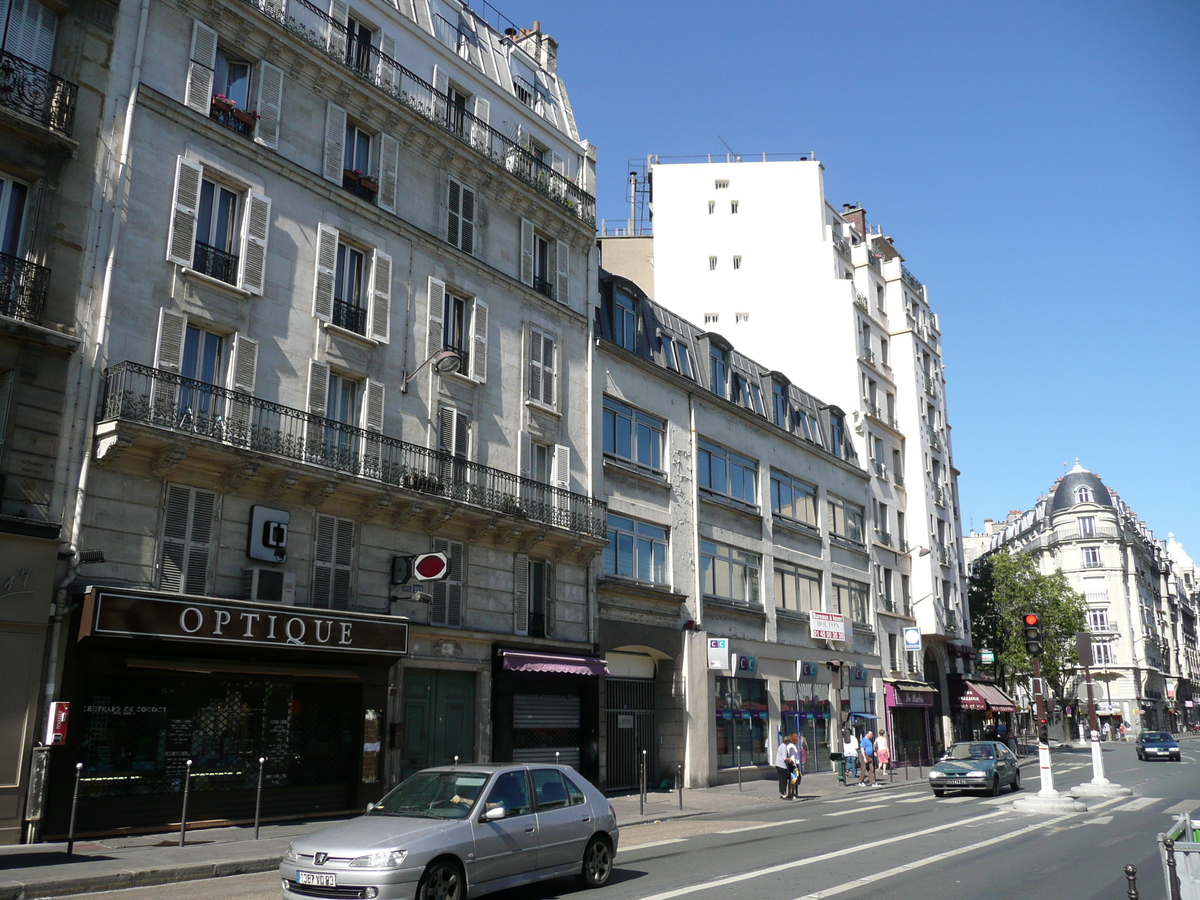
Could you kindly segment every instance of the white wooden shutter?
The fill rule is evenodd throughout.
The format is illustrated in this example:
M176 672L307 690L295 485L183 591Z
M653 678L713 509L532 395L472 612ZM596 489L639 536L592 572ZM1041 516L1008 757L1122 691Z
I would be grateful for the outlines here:
M532 328L529 333L528 354L528 377L527 396L531 399L542 402L542 375L543 371L542 358L543 341L541 331Z
M383 433L385 409L385 387L382 383L366 379L361 414L361 427L370 434L364 438L363 457L363 473L369 477L378 477L380 473L382 441L370 435Z
M244 218L240 278L242 287L253 295L263 294L265 283L265 264L267 256L271 203L270 199L258 193L251 191L248 196L246 214Z
M447 555L449 567L447 578L442 581L432 583L432 592L431 624L457 627L461 626L462 608L464 557L464 548L461 542L434 537L432 543L432 552L441 552Z
M556 357L555 339L543 333L539 335L542 344L541 361L541 392L540 401L548 406L555 406L556 392L556 384L555 369Z
M228 399L226 414L226 439L234 443L247 443L249 439L253 406L239 395L254 395L256 383L257 358L259 347L258 341L239 333L234 336L232 359L230 367L229 387L236 394Z
M53 61L53 51L58 19L53 11L34 0L12 0L7 9L0 10L0 30L7 27L4 48L16 56L46 70L51 70Z
M526 554L516 553L514 559L514 635L528 635L529 631L529 559Z
M9 414L12 407L13 390L15 381L14 372L10 370L0 373L0 455L2 455L6 437Z
M369 333L371 338L382 343L388 343L390 334L390 311L392 272L392 258L376 248L374 255L374 263L372 269L372 279Z
M377 197L378 205L387 212L396 212L399 159L399 142L394 138L386 134L381 134L380 141L379 189Z
M534 254L535 236L533 223L527 219L521 218L520 275L521 283L532 286L534 278Z
M443 101L448 94L448 75L435 64L433 68L432 84L435 90L441 94ZM435 107L438 101L437 98L435 98Z
M459 247L467 254L473 254L476 242L476 227L475 223L476 211L476 196L475 191L462 187L461 192L461 230Z
M314 538L314 570L311 603L313 607L347 610L350 604L355 525L353 521L318 513Z
M195 248L197 217L203 173L202 167L180 156L177 160L176 178L172 204L172 215L168 238L167 260L188 267L192 266Z
M326 322L332 321L334 296L334 287L339 231L329 226L319 223L316 253L316 269L314 286L313 317Z
M175 484L168 484L166 490L159 567L159 586L161 590L188 594L203 595L207 592L209 563L212 546L212 526L216 495L212 492Z
M380 38L380 56L378 76L382 87L386 90L390 88L395 91L397 80L398 70L395 63L396 53L396 41L394 35L383 33Z
M347 26L349 15L349 7L346 0L331 0L329 14L334 23L329 29L329 53L336 58L344 59L347 51Z
M211 108L218 39L216 31L197 20L193 25L189 67L185 97L185 102L188 107L205 115L209 114Z
M325 179L340 186L343 182L345 133L347 122L347 113L345 109L330 102L327 105L325 129L323 175Z
M552 482L555 487L569 490L571 485L570 467L571 463L571 453L569 447L562 445L555 445L553 463Z
M181 314L169 311L164 307L160 311L154 363L154 367L177 376L181 371L184 339L186 334L187 318ZM178 382L170 378L156 378L153 385L151 401L152 415L162 423L174 425L176 414L175 408L179 390Z
M556 271L557 275L556 298L562 304L569 305L569 278L570 248L566 242L559 240L557 244L556 257Z
M449 178L447 196L447 225L446 238L449 243L457 247L461 245L461 186L455 181Z
M484 149L490 146L490 133L487 127L490 122L490 101L477 95L474 99L474 112L475 120L472 124L472 142L477 148Z
M518 433L518 459L519 473L520 477L527 479L531 478L532 462L532 440L531 435L527 432L522 431Z
M442 452L455 455L455 426L458 412L452 407L443 407L440 409L439 424L438 449Z
M543 614L544 634L545 638L553 638L555 634L556 600L557 594L556 575L554 563L546 560L543 564Z
M431 276L428 282L427 302L428 310L426 358L430 357L444 347L443 321L445 302L445 283Z
M337 532L334 548L334 567L330 608L338 610L348 610L350 605L355 524L352 520L338 518L337 523Z
M487 379L488 355L488 305L477 297L473 305L474 309L472 327L472 347L471 356L472 376L478 383L485 383Z
M254 141L275 150L278 146L284 78L284 71L271 63L263 62L259 66L259 85L256 112L260 117L257 122Z
M330 369L329 364L310 358L306 408L309 413L316 416L325 417L327 409L327 400Z

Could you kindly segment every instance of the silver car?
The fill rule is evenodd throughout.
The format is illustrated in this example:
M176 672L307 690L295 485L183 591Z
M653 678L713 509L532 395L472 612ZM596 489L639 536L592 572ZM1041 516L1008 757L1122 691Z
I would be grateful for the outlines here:
M611 874L619 836L615 811L603 795L569 766L508 764L443 767L421 770L388 793L364 815L298 839L289 846L280 865L283 898L363 898L367 900L463 900L492 891L573 874L585 888L605 886Z

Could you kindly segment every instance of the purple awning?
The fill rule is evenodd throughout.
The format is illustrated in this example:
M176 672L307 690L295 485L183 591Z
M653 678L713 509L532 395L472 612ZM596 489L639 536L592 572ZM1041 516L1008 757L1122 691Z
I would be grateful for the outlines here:
M592 676L608 675L609 671L606 659L594 657L555 655L505 650L501 650L504 669L517 672L566 674Z

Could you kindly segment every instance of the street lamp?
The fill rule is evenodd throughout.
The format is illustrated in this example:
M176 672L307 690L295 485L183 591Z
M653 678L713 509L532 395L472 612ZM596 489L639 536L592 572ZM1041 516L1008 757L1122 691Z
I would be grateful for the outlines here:
M458 372L462 366L463 358L460 352L451 348L442 348L431 355L410 373L405 371L401 387L401 393L406 393L410 381L427 365L432 364L435 371L442 375Z
M925 557L931 555L931 548L924 546L914 546L900 555L909 555L918 550L918 557Z

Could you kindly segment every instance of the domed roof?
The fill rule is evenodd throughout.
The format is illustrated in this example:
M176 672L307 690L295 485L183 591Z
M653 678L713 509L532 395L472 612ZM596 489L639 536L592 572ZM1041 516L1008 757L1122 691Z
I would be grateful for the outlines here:
M1084 469L1077 460L1074 468L1061 478L1055 489L1051 509L1052 513L1067 509L1079 503L1088 502L1108 506L1114 506L1108 490L1098 476Z

